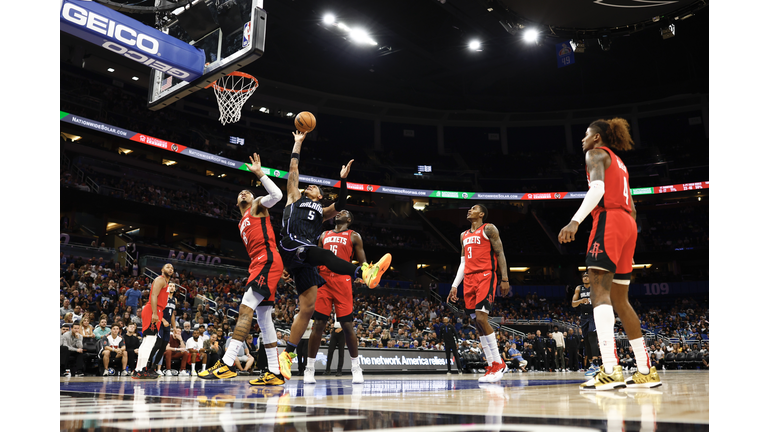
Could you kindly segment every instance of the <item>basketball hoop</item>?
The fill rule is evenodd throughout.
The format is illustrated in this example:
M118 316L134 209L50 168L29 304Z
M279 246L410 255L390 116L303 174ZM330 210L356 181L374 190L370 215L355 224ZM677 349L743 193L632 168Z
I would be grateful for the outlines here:
M241 116L241 109L247 100L259 85L256 78L243 72L235 71L216 80L207 87L213 87L216 96L220 111L220 122L224 125L237 122Z

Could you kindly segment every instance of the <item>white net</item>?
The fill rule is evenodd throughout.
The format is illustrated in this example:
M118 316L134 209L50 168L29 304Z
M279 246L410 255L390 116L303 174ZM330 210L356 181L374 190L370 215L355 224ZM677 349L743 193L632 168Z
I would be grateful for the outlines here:
M258 86L258 82L253 76L238 72L234 72L218 79L213 86L214 91L216 96L220 111L220 122L224 125L237 122L241 116L242 107Z

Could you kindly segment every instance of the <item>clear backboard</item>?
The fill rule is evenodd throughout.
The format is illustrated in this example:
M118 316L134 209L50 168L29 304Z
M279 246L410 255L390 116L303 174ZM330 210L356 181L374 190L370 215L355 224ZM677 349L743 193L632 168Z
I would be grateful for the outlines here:
M175 10L166 16L159 30L168 35L202 50L205 57L205 66L202 76L189 82L159 70L151 69L148 93L148 109L158 110L194 92L203 89L219 78L232 72L239 70L262 56L264 52L266 32L266 13L262 8L264 0L200 0L185 7Z

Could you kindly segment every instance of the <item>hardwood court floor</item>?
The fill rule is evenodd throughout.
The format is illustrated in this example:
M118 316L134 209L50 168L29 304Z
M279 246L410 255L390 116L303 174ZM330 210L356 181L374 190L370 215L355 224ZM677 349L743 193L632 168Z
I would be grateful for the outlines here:
M301 377L296 377L280 387L252 387L247 381L253 377L242 377L221 381L204 381L197 378L163 377L156 380L136 380L126 377L100 377L62 378L60 382L60 429L69 431L96 430L133 430L316 431L392 429L403 432L472 430L480 431L696 431L709 429L709 371L667 371L660 373L663 385L656 389L597 392L580 392L577 385L584 381L583 373L510 373L498 384L478 384L476 374L366 375L364 384L352 384L350 375L339 377L318 376L316 385L304 385Z

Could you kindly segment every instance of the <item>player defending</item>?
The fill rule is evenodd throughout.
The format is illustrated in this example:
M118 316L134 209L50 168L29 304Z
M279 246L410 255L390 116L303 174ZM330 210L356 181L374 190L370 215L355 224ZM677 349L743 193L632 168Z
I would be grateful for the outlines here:
M326 283L319 275L317 266L324 265L334 274L349 276L354 280L361 276L365 284L372 289L376 287L391 263L391 256L388 252L375 264L362 263L359 267L337 256L332 252L317 245L322 229L322 223L336 216L346 206L347 190L346 179L354 159L340 169L340 189L337 201L324 208L320 202L323 197L323 191L316 185L309 185L302 194L298 189L299 175L298 166L302 144L306 133L293 131L294 143L287 182L287 201L283 216L283 224L279 249L287 270L296 283L296 288L299 295L299 312L293 322L287 348L280 355L280 371L285 378L290 379L292 362L296 355L295 350L314 312L318 288Z
M489 212L484 205L478 204L468 210L467 218L471 223L471 228L461 234L460 239L462 246L461 260L457 274L448 297L449 301L458 302L457 287L464 280L464 294L466 313L475 321L481 343L488 365L486 372L478 381L483 382L499 382L508 368L499 353L497 340L488 318L495 296L495 291L498 281L497 271L501 277L501 293L504 297L509 293L508 268L498 230L494 224L485 223Z
M161 319L164 310L168 302L168 298L173 285L170 281L174 273L174 268L172 264L166 263L161 270L161 274L153 281L150 296L150 303L143 306L141 319L142 323L143 339L139 349L136 368L132 378L137 379L154 379L159 377L152 365L148 366L148 361L152 358L151 354L155 352L163 353L165 349L165 344L162 332Z
M315 371L314 364L326 324L330 317L332 309L335 304L337 319L341 324L351 359L352 380L353 384L364 382L362 370L359 364L357 338L353 323L353 281L351 276L337 274L329 270L324 265L318 268L320 276L327 282L318 289L314 315L314 323L309 340L307 364L304 373L304 384L316 384L314 375ZM347 261L351 261L354 254L358 262L366 264L366 258L361 237L359 233L349 229L349 225L353 222L354 218L348 210L342 210L334 217L335 225L333 230L325 231L320 238L319 246L332 252L337 256Z
M162 324L157 337L163 340L161 344L155 346L150 354L149 365L149 369L156 370L158 375L162 375L160 369L164 356L165 351L171 336L176 326L176 315L175 311L176 305L174 294L177 286L173 283L168 283L168 294L167 303L163 310L163 315L161 319Z
M579 386L585 390L605 390L628 387L657 387L662 384L655 368L650 366L649 357L642 334L639 320L628 299L628 291L637 236L636 209L630 194L627 168L622 161L610 148L622 151L632 149L633 145L627 120L620 118L608 120L596 120L590 124L582 141L582 147L585 154L587 177L590 188L581 205L569 224L560 231L558 238L561 244L573 241L580 224L591 212L593 224L588 244L586 262L592 287L591 296L595 324L603 365L594 377ZM638 371L625 381L615 348L614 327L614 305L625 329L636 357Z
M249 275L246 292L241 301L238 318L231 341L223 357L211 367L199 373L198 377L204 379L227 379L237 376L236 370L233 366L239 349L245 342L251 327L254 311L257 316L257 321L262 332L262 339L268 363L268 370L260 378L249 381L251 385L282 385L285 381L280 374L277 349L277 336L272 319L276 288L283 272L283 262L277 249L276 237L273 231L268 210L281 200L283 196L281 191L261 169L260 157L255 153L250 158L251 164L246 164L249 170L255 174L269 195L256 197L250 190L242 190L237 197L237 204L242 216L239 226L240 234L250 258Z

